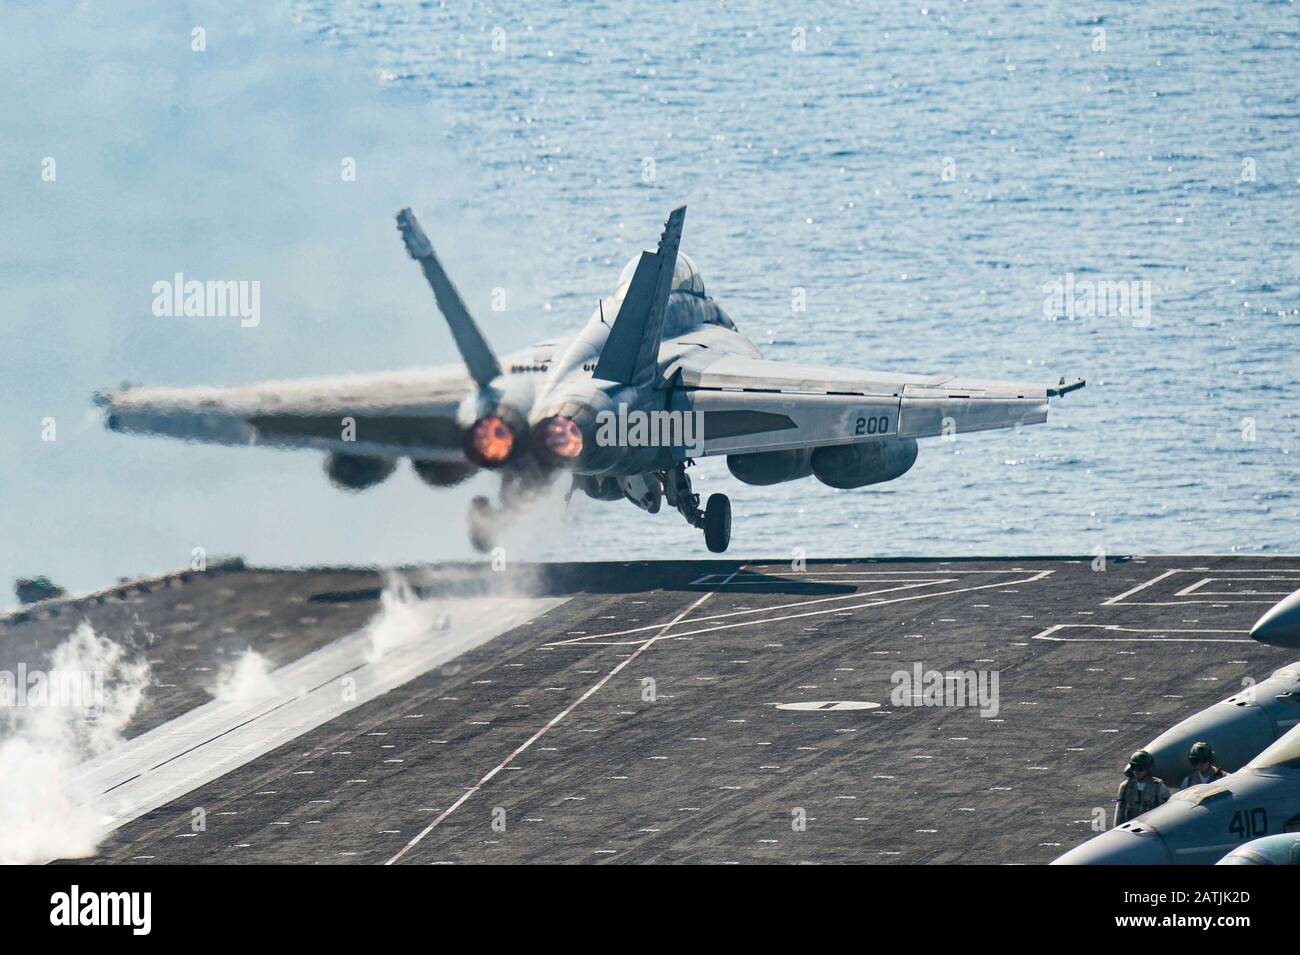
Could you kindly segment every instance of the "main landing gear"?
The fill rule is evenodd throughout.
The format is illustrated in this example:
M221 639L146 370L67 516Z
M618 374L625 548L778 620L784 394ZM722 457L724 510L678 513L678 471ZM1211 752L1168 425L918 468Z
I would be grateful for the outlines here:
M703 529L706 545L711 552L722 553L728 549L731 533L731 508L729 499L725 494L717 493L710 496L704 509L700 508L700 496L693 492L690 478L686 473L686 464L678 464L671 470L663 473L663 486L667 501L681 513L692 526Z
M707 547L712 552L718 553L725 552L729 545L731 533L731 508L729 499L725 494L715 493L708 498L703 517L703 528Z

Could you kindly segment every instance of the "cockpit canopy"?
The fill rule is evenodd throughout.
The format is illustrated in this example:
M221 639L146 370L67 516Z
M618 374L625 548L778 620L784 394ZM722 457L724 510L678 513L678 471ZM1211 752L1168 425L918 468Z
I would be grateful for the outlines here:
M670 339L686 334L706 325L718 326L735 331L735 325L725 311L712 299L706 295L703 281L695 264L686 254L678 252L670 292L683 294L671 294L667 306L662 332L663 339ZM612 304L619 308L640 260L639 254L622 269L613 298L604 301L601 321Z
M675 267L670 291L675 292L679 291L701 296L706 294L702 278L697 267L691 258L679 251ZM620 289L630 283L640 259L639 252L625 266L619 276L617 285Z

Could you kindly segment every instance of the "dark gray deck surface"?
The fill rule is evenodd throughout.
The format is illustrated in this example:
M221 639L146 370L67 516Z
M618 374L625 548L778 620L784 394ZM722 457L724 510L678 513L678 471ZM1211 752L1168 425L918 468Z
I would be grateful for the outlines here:
M528 586L536 592L572 594L568 603L437 670L362 706L114 833L97 861L382 863L419 837L401 862L747 862L1044 863L1088 836L1093 807L1109 807L1126 755L1174 722L1291 660L1283 652L1256 645L1244 632L1279 592L1300 588L1300 558L1163 557L1112 561L1099 573L1084 559L811 562L800 571L780 563L678 562L527 567L504 575L462 567L432 568L428 594ZM283 663L359 627L376 611L379 578L367 571L270 571L214 570L104 603L75 603L0 625L0 663L53 644L83 617L117 639L129 632L146 641L156 677L150 707L131 728L136 733L206 701L214 667L248 645ZM892 706L892 674L916 663L927 669L998 671L1001 710L989 719L973 708ZM790 711L775 704L866 700L878 709ZM208 831L190 833L190 809L206 808Z

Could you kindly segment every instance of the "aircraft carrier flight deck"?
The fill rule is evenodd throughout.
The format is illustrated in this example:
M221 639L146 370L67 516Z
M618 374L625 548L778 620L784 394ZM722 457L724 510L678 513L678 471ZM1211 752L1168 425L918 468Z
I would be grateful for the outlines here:
M238 561L121 584L96 594L35 603L0 619L0 668L54 647L83 622L147 655L151 673L146 703L129 725L121 752L80 769L119 815L91 863L387 863L575 862L1046 863L1091 836L1099 809L1109 817L1128 754L1170 725L1291 661L1288 652L1255 643L1247 632L1266 607L1300 586L1300 557L1200 557L1110 558L1100 570L1091 558L655 562L544 565L439 565L406 571L418 601L385 600L385 579L371 570L248 568ZM936 705L899 676L972 671L997 680L994 698ZM268 661L267 679L245 696L213 699L215 675L250 647Z

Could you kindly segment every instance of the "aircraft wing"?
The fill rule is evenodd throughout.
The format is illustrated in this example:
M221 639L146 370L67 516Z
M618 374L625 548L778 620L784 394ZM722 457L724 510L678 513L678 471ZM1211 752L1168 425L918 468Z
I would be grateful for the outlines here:
M674 381L672 409L703 412L702 455L747 453L854 443L886 436L914 438L1008 428L1046 422L1049 399L1084 386L1082 380L1054 385L961 378L950 375L909 375L780 362L731 356L714 360L685 358L666 370Z
M222 444L301 448L436 461L464 461L456 415L459 404L475 387L462 365L426 369L270 383L231 388L176 388L130 387L96 396L96 402L105 409L106 423L111 430Z

